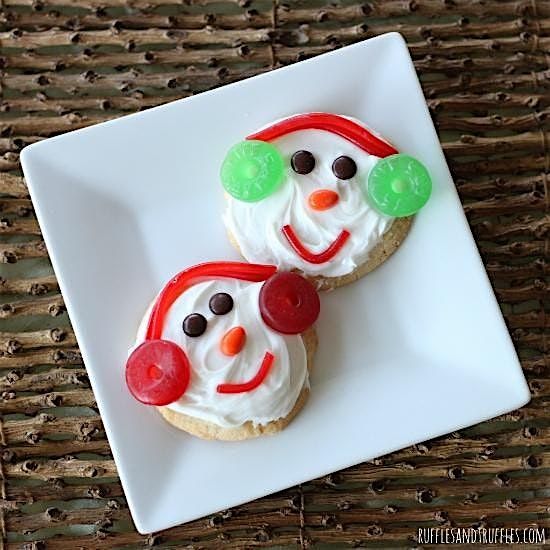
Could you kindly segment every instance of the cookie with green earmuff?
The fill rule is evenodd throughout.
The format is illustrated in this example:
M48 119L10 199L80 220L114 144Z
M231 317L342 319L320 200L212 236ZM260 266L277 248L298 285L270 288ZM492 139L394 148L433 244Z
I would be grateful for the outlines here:
M229 149L220 167L220 179L227 198L224 219L231 240L247 261L272 263L280 268L297 270L314 282L319 289L331 289L351 282L371 271L386 260L398 248L410 229L413 216L426 206L432 191L432 181L428 170L418 159L400 152L392 145L356 119L330 113L314 112L287 117L260 129Z

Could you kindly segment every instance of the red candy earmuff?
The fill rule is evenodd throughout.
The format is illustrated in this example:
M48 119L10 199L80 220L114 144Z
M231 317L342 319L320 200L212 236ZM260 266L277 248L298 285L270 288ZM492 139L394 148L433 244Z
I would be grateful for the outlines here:
M143 404L160 406L169 404L180 398L187 389L190 376L190 364L185 352L176 344L170 341L159 339L155 340L146 340L132 352L126 363L126 383L132 395Z
M168 282L159 295L151 311L145 339L130 355L126 364L126 383L133 396L139 401L145 404L159 406L166 405L179 399L186 391L190 377L190 363L183 349L173 342L162 339L163 324L168 311L177 298L186 290L195 284L217 278L232 278L252 282L265 281L260 291L259 306L263 320L271 329L284 334L299 334L314 324L320 312L320 300L317 292L311 283L296 273L286 272L277 273L276 266L252 264L240 262L217 262L200 264L180 272Z
M275 331L285 334L299 334L311 327L318 317L320 310L320 301L318 293L310 282L298 274L291 272L282 272L272 275L262 286L259 296L259 307L264 322Z

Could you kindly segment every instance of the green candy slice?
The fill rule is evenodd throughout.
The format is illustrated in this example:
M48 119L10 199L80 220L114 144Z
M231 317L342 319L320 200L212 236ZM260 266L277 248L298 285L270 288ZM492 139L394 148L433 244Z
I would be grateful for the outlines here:
M426 168L417 160L410 156L403 154L396 154L381 159L370 172L366 186L363 190L369 203L380 212L386 215L394 217L405 217L416 213L425 205L431 195L432 183L430 176Z
M285 171L285 167L283 157L275 147L269 143L255 140L247 140L237 144L230 149L225 158L221 168L221 177L222 185L229 194L236 199L248 202L260 201L274 192L282 182Z

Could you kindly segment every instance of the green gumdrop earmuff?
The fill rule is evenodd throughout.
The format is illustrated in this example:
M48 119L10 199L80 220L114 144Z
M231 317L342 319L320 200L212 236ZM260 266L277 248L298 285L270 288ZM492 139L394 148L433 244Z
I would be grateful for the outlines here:
M394 154L379 160L370 172L366 182L362 184L363 193L367 201L377 210L383 214L394 217L406 217L416 213L425 205L431 195L432 183L429 173L422 163L409 155L401 154Z
M262 200L273 193L279 186L284 178L285 170L284 159L278 150L268 142L253 140L245 140L234 145L227 154L223 162L220 173L222 184L227 193L236 199L247 202L254 202Z

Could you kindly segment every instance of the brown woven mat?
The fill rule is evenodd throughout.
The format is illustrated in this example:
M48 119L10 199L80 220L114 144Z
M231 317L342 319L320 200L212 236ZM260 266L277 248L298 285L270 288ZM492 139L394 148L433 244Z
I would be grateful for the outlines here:
M354 3L305 0L286 4L268 1L104 0L1 0L0 197L0 361L2 470L0 515L4 548L138 548L156 545L173 548L238 548L254 546L341 548L351 546L407 547L414 544L417 526L546 526L550 542L550 371L548 367L545 310L549 219L550 1L514 1L421 0ZM201 91L391 30L399 30L407 39L474 234L518 350L533 394L532 403L520 410L470 428L150 537L139 536L133 527L90 387L20 172L18 152L25 145L50 136Z

